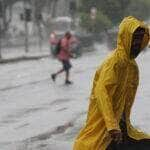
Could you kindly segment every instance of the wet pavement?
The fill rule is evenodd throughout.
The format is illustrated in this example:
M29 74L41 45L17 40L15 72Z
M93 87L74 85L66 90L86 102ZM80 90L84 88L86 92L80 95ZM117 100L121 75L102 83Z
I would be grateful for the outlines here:
M0 150L72 150L72 144L74 139L86 118L86 112L88 108L88 100L92 83L92 79L97 66L99 65L108 52L106 46L102 45L98 47L97 51L90 52L79 58L72 60L73 68L71 72L71 76L74 84L69 86L64 86L64 75L58 76L56 83L53 83L50 78L50 74L56 71L61 65L58 61L51 58L46 58L34 61L29 61L10 64L6 64L0 65L0 115L0 139ZM150 110L149 112L150 104L149 98L150 96L149 92L150 86L150 73L149 69L150 61L150 52L148 51L141 54L138 60L140 71L140 84L133 109L131 118L134 125L148 133L150 133Z

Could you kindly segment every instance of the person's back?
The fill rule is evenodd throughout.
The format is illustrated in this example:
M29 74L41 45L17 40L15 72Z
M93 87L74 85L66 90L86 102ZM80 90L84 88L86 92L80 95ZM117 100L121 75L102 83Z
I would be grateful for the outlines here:
M70 46L69 43L69 39L68 39L65 37L64 36L61 40L60 48L61 46L60 53L58 55L59 60L69 60L70 56L69 47Z

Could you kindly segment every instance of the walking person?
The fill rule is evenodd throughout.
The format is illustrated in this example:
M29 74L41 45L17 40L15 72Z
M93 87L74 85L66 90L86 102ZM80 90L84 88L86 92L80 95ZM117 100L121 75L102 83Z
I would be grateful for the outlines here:
M51 77L53 81L55 81L58 75L64 72L65 72L65 84L72 84L72 81L70 81L70 70L72 66L70 62L70 57L71 59L72 55L70 51L70 40L72 36L73 35L69 32L66 32L64 37L60 40L60 51L57 56L57 57L62 64L63 68L61 69L57 72L52 74Z
M149 36L148 27L144 25L144 23L131 16L124 18L119 27L119 30L116 49L110 55L97 70L94 78L92 92L91 92L89 109L85 126L82 128L78 136L75 141L74 150L150 150L150 136L143 132L138 130L131 125L130 118L131 109L133 105L139 81L139 73L137 64L135 60L139 54L147 45L149 40Z

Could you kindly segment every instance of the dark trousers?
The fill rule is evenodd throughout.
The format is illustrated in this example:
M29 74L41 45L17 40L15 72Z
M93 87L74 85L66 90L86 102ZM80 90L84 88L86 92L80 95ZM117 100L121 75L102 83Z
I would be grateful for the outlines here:
M137 141L132 139L128 137L128 139L120 144L115 144L117 143L113 142L108 146L107 150L150 150L150 140L146 140L145 138L145 140L141 140Z
M69 71L70 70L72 66L69 60L62 60L61 63L62 61L63 68L65 71Z
M127 132L126 123L123 121L120 122L120 127L122 131L123 135L123 139L122 143L118 144L112 141L110 145L108 146L107 150L150 150L150 139L136 140L133 139L128 136Z

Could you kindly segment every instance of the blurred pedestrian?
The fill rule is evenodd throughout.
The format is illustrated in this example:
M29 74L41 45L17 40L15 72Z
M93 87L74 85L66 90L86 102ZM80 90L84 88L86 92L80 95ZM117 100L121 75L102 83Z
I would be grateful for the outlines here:
M72 84L72 83L69 78L70 78L70 70L72 66L70 62L70 58L72 57L72 53L70 51L70 40L72 36L73 35L69 32L66 32L63 38L61 39L60 40L60 51L57 55L57 57L62 64L63 66L64 67L57 72L52 74L51 77L53 81L55 81L57 76L62 73L65 72L65 84Z
M80 132L75 142L74 146L74 150L137 150L150 150L150 136L136 129L131 125L130 118L131 109L133 105L137 88L139 81L139 74L138 67L136 63L135 59L139 54L148 44L149 36L148 27L145 26L144 23L131 16L124 18L119 27L119 30L117 42L117 47L107 59L103 63L97 70L94 78L92 91L91 93L89 109L86 123L84 127Z

